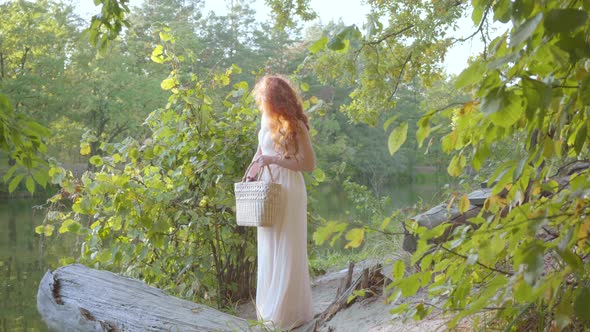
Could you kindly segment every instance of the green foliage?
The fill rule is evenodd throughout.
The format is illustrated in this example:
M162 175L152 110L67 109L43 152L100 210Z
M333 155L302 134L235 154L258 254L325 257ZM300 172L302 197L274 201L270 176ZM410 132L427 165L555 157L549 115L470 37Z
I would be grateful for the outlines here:
M1 131L0 146L8 159L10 167L4 175L4 182L8 183L9 192L16 190L22 182L27 191L34 193L36 185L45 187L48 179L46 158L47 148L46 141L50 134L43 122L47 117L41 108L54 106L56 102L55 94L59 93L63 81L53 78L64 70L65 54L69 49L73 29L69 21L72 11L71 7L49 1L36 3L24 1L2 3L0 7L0 20L2 24L0 31L0 119Z
M35 183L45 188L48 181L47 172L47 164L42 155L46 152L46 146L43 140L49 135L49 130L32 120L22 114L15 113L10 102L5 96L0 94L0 148L7 153L8 157L14 162L3 177L4 182L9 184L8 187L9 192L13 192L24 179L26 188L30 193L34 193L35 189Z
M317 15L309 6L309 0L265 0L266 5L269 6L275 15L275 26L277 29L281 29L285 27L291 27L295 26L295 17L297 16L301 17L304 21L308 21L317 17Z
M473 0L471 17L481 30L492 20L509 24L508 30L486 44L486 48L456 80L456 86L471 93L471 101L454 101L444 105L425 104L426 112L417 123L418 144L430 139L427 150L441 137L441 150L453 156L447 169L452 176L461 176L472 169L491 174L492 196L486 202L478 216L452 228L447 241L435 244L429 241L443 233L450 225L444 224L433 230L412 226L410 231L419 237L418 247L412 258L412 264L419 264L420 271L392 282L393 295L411 296L423 288L429 297L420 303L403 303L392 312L408 317L423 319L435 306L453 314L450 329L464 318L484 313L492 313L493 324L516 330L532 329L549 330L552 325L567 330L587 330L588 319L583 309L588 298L589 269L588 210L589 170L584 162L588 160L588 119L590 115L588 93L590 53L587 32L590 28L588 3L583 1L485 1ZM353 120L376 125L380 112L393 108L398 87L418 77L428 84L438 77L437 63L453 40L443 35L447 25L452 25L465 8L461 2L439 1L410 7L393 1L373 2L367 32L344 40L345 47L330 47L324 38L311 46L312 66L322 82L335 82L343 86L354 86L349 104L340 107ZM466 211L468 204L463 195L459 201L460 211ZM405 130L398 125L391 135L400 138ZM390 150L397 151L397 141L391 139ZM388 29L379 20L386 14L388 19ZM400 278L402 266L396 266L397 274ZM396 119L385 124L387 130Z
M400 126L396 127L391 133L389 137L388 144L389 151L391 155L395 154L401 146L405 141L407 137L408 123L404 121Z
M101 13L92 17L90 26L87 30L88 35L88 39L94 47L99 47L102 53L105 53L111 41L118 37L124 27L129 27L130 23L126 18L130 10L127 4L129 0L94 0L94 4L97 6L101 5Z
M79 181L73 178L69 172L55 165L50 171L52 182L62 187L61 192L52 198L53 205L43 226L37 231L49 234L48 227L59 229L60 233L72 232L84 236L80 259L84 263L122 272L186 298L225 305L232 301L249 297L255 280L255 262L256 250L253 229L235 226L233 184L240 177L254 153L257 111L249 106L253 104L251 95L233 93L244 86L239 82L233 85L235 89L222 98L218 98L212 92L226 86L239 67L235 66L211 76L185 74L180 70L183 57L173 54L174 38L163 38L162 43L155 48L163 50L163 61L172 67L167 80L177 82L172 86L166 107L152 112L145 121L151 132L148 138L141 141L129 138L120 143L101 143L100 150L105 152L102 156L94 155L89 160L99 170L85 173ZM71 200L71 208L62 209L65 197Z
M406 84L411 83L417 75L422 78L422 86L427 87L442 77L439 64L452 40L445 32L447 28L452 27L463 10L462 2L440 1L426 2L415 8L402 2L389 1L371 2L373 9L368 16L364 32L354 26L330 26L317 41L310 46L311 54L309 64L320 83L353 88L348 94L352 101L342 105L341 109L353 120L376 125L381 112L392 109L396 104L396 92Z

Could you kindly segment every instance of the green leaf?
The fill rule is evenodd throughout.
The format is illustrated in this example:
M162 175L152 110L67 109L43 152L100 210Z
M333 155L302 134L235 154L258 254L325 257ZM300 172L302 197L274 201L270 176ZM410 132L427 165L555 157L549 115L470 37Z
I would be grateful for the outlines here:
M585 106L590 105L590 74L586 79L582 81L581 86L579 90L579 96Z
M540 276L543 272L544 263L543 256L543 248L536 244L534 244L529 247L524 249L524 253L519 257L519 254L515 255L514 268L519 269L518 265L524 264L525 266L524 280L530 285L534 285L538 281Z
M35 233L39 234L43 234L44 232L45 227L44 225L40 225L36 227L35 228Z
M29 130L31 130L34 135L43 137L47 137L51 135L51 131L47 128L40 124L34 121L28 121L25 123Z
M175 87L176 86L176 82L175 78L166 78L168 79L164 79L161 83L161 88L164 90L169 90Z
M503 23L507 23L510 19L511 9L511 1L509 0L496 0L493 7L494 11L494 19Z
M559 255L563 260L566 264L567 263L574 272L579 273L583 272L583 264L584 264L579 256L574 253L567 248L563 249L565 250L556 250Z
M578 131L577 130L574 146L574 148L577 154L580 154L585 143L587 139L587 126L585 122Z
M458 203L458 207L460 215L461 214L463 214L468 211L470 206L470 202L466 194L464 194L460 199Z
M59 233L62 234L69 231L71 226L75 224L77 224L77 222L71 219L66 219L62 224L59 229Z
M574 309L576 316L580 319L584 321L590 321L590 310L587 309L590 308L590 288L586 287L581 289L576 297L574 304Z
M515 30L510 39L510 47L518 46L526 40L531 37L534 32L537 28L543 17L543 13L540 13L528 20L521 25Z
M555 310L555 318L557 326L561 332L572 322L570 317L572 316L574 312L571 304L571 292L568 292L570 296L563 298L557 306Z
M358 28L355 24L353 24L343 28L338 34L339 37L344 40L345 39L349 39L349 40L353 39L357 39L361 37L361 34Z
M379 227L383 230L390 224L391 220L391 218L390 217L386 217L382 222L381 226Z
M475 152L475 153L471 161L472 161L472 165L476 171L480 170L487 158L490 156L491 152L487 144L482 144Z
M513 174L513 179L512 177L513 182L515 182L519 179L523 172L524 168L526 165L528 161L527 158L522 158L519 162Z
M21 181L24 177L26 175L22 174L18 174L10 181L9 186L9 193L12 193L18 186Z
M164 32L160 32L159 35L159 36L162 41L166 41L170 40L171 37L169 33Z
M91 153L91 146L88 142L84 142L80 144L80 154L83 155L87 155Z
M499 89L492 89L483 99L480 107L480 111L488 115L498 112L501 108L503 104L504 98L503 90Z
M129 157L133 158L131 159L133 160L137 160L139 158L140 154L138 149L136 148L132 148L129 153Z
M474 25L478 26L482 20L484 11L486 7L486 2L484 1L473 1L472 3L473 9L471 17Z
M352 248L358 248L362 243L364 239L364 236L365 232L363 228L354 228L347 232L345 239L349 241L345 246L345 249Z
M44 232L43 232L46 237L48 237L52 235L55 227L52 225L46 225L44 228Z
M454 155L452 159L448 166L447 171L450 175L455 177L461 175L462 171L466 164L466 160L464 156L462 155Z
M342 50L346 47L346 44L337 36L333 36L335 37L330 38L329 43L328 41L327 47L331 50L337 51Z
M407 122L403 122L400 126L396 127L391 133L388 140L388 146L390 154L393 155L395 154L406 140L407 136L408 124Z
M11 178L14 173L18 168L18 166L19 165L15 164L4 174L3 178L4 182L6 182Z
M494 124L498 126L507 128L515 124L520 119L526 108L526 101L522 96L509 92L503 93L501 89L495 93L491 93L491 95L486 96L482 102L481 108L482 112L486 113Z
M111 256L111 252L108 250L103 250L99 252L98 253L96 256L96 260L100 263L106 263L110 260Z
M543 156L548 159L552 158L555 154L556 153L555 149L555 145L553 140L549 137L546 136L543 142Z
M38 184L44 188L45 188L49 179L48 174L46 171L47 170L38 170L36 169L32 171L32 176L33 178Z
M402 291L402 295L405 297L414 296L420 287L422 274L421 273L417 273L401 279L397 282L398 288Z
M316 41L310 46L309 46L308 50L313 54L318 52L325 47L328 42L328 37L326 37L324 36Z
M422 147L424 140L429 136L431 129L429 125L429 119L428 117L424 117L419 120L418 125L418 129L416 133L416 138L418 142L419 147Z
M329 221L323 226L318 227L316 231L314 232L313 237L314 242L318 245L322 245L326 241L330 239L335 233L341 234L347 227L347 223L340 223L336 221Z
M402 114L400 113L391 117L387 120L385 122L383 126L384 131L387 131L389 126Z
M403 278L405 274L405 265L404 261L400 259L401 260L398 260L394 263L392 271L392 276L394 280L398 280Z
M316 167L312 173L313 177L317 180L316 181L320 182L320 183L325 181L326 177L324 171L319 168Z
M97 167L99 167L103 165L103 161L101 157L97 155L95 155L91 157L89 161L91 164Z
M515 0L513 4L513 15L520 20L524 19L529 17L533 10L535 5L534 1L526 0Z
M525 303L531 301L533 297L533 289L528 283L521 279L522 280L520 280L514 284L514 286L513 290L515 299L520 303Z
M301 85L301 89L304 93L305 92L309 91L309 87L310 88L308 83L302 83Z
M122 157L119 153L115 153L112 157L114 163L120 163L122 161Z
M570 8L565 9L552 9L546 16L544 23L545 28L550 32L555 33L564 33L571 32L583 26L588 18L588 14L586 12L576 9Z
M163 56L164 49L162 45L157 45L153 51L152 52L151 56L151 60L156 63L164 63Z
M31 193L34 193L35 189L35 184L33 179L32 176L27 176L25 182L27 190Z
M486 69L486 65L482 62L478 61L473 63L467 68L461 72L461 73L457 78L455 82L455 87L459 89L475 83L481 81Z
M523 77L522 82L523 92L523 96L526 100L526 116L528 120L532 120L536 111L539 109L543 109L550 103L552 91L551 87L540 81L532 79L528 77Z

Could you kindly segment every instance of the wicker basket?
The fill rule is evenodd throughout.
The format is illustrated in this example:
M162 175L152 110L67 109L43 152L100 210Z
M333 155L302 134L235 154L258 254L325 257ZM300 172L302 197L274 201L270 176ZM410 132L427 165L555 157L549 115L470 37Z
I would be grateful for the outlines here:
M257 181L247 182L245 180L248 173L253 164L250 164L242 181L234 184L234 191L236 199L236 218L238 226L245 226L268 227L272 226L275 219L282 217L284 204L283 199L282 186L275 182L269 167L266 166L271 176L271 182L260 181L261 174L264 169L258 173Z

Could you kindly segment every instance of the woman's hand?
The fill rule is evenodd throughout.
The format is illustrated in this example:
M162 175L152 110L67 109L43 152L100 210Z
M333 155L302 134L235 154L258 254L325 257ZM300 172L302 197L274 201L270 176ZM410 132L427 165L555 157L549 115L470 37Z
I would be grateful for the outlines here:
M256 161L260 166L261 167L267 166L272 164L276 164L278 156L262 155L260 155L256 160Z

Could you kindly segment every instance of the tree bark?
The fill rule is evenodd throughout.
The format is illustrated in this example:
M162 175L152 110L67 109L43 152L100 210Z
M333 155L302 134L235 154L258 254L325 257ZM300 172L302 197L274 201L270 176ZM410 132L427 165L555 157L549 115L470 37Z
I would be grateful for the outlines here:
M248 330L248 322L243 319L221 312L206 306L183 300L167 295L162 291L138 280L122 276L106 271L97 270L76 264L61 267L53 271L48 271L40 282L37 298L37 308L49 328L55 331L113 332L124 331L240 331Z

